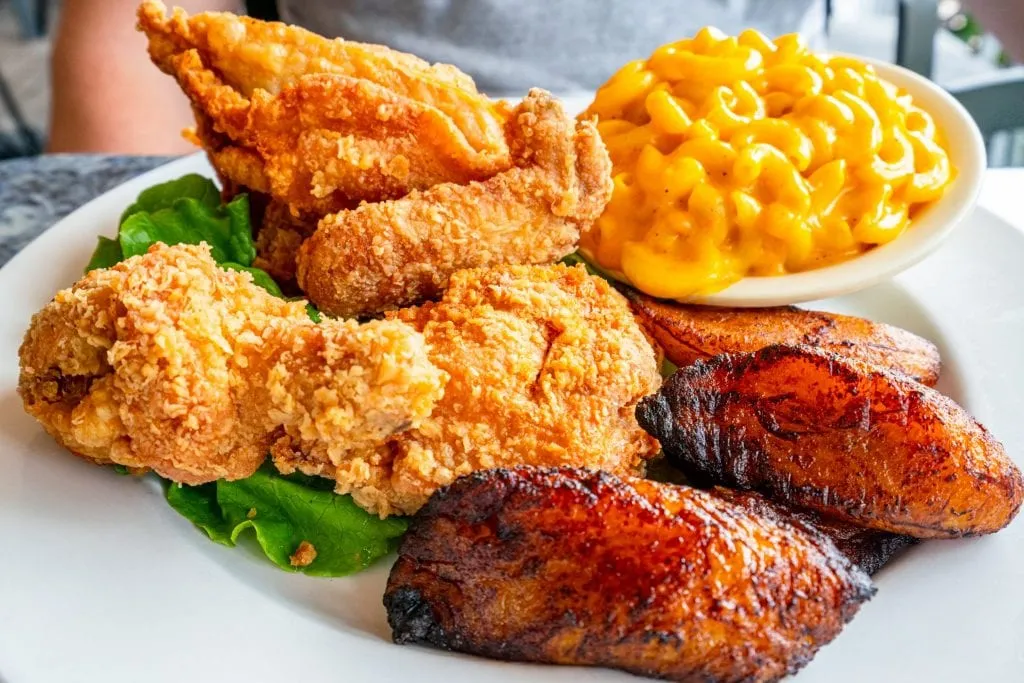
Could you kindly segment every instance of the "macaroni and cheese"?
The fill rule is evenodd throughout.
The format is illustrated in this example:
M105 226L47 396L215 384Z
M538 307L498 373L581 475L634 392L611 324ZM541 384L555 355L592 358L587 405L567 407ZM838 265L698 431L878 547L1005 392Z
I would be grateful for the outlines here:
M815 55L795 34L772 40L751 29L731 38L708 27L691 39L663 46L648 59L628 63L601 88L584 116L595 116L614 165L614 194L604 214L584 236L580 247L589 260L655 296L681 298L717 291L748 275L775 275L810 269L840 261L899 237L920 206L940 197L954 173L932 118L868 65L848 57Z

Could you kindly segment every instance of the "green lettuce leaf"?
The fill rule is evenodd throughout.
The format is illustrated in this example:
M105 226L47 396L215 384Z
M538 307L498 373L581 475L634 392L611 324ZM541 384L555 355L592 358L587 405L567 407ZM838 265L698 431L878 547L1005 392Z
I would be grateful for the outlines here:
M251 529L258 544L269 559L280 568L316 576L345 576L365 569L378 559L392 552L408 527L406 519L393 517L382 520L356 506L350 496L339 495L323 487L332 484L327 480L280 475L268 464L249 478L233 482L221 481L194 487L172 483L167 486L166 497L171 507L190 520L213 541L232 547L246 531ZM293 566L290 559L303 541L312 545L317 553L311 563L302 567Z
M234 546L231 536L232 527L224 518L217 502L217 491L220 481L196 486L189 486L161 479L165 487L165 498L172 508L204 532L212 540L223 545Z
M155 242L162 242L169 245L208 243L215 261L224 267L249 272L257 284L276 296L283 296L279 286L266 272L251 266L256 254L250 219L247 195L239 195L225 205L221 203L220 194L212 181L195 173L144 190L137 199L122 215L117 240L101 236L86 270L110 267L126 258L146 253Z
M127 216L122 222L119 231L119 241L126 258L143 254L157 241L170 245L207 243L210 247L212 256L217 263L234 262L249 267L256 255L251 233L247 195L239 195L223 206L210 207L200 199L189 197L177 198L169 207L150 212L140 211Z
M96 247L85 270L87 273L92 270L96 269L112 267L124 259L124 255L118 240L100 236Z
M221 200L219 191L213 182L207 178L197 174L189 174L177 179L154 186L142 191L134 203L125 209L120 218L119 224L133 214L143 212L149 213L172 207L177 200L187 198L194 199L209 208L214 209L220 206Z

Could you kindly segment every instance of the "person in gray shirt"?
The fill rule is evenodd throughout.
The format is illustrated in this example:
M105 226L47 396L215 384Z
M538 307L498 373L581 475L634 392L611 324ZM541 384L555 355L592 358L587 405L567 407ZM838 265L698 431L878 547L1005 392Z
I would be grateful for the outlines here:
M825 0L322 0L278 0L280 18L327 36L381 44L417 55L429 61L452 63L472 76L482 91L495 97L520 96L535 85L561 95L595 90L625 62L648 56L659 45L688 37L707 24L734 34L751 26L771 35L801 31L815 47L823 47L826 22ZM53 100L49 151L98 151L128 153L182 153L190 150L178 133L191 122L191 113L176 85L148 62L144 39L133 31L136 0L65 0L53 54ZM168 0L192 13L207 10L240 10L231 0Z
M493 96L519 96L535 85L559 94L595 90L625 62L648 56L657 46L691 36L704 26L712 25L731 35L753 27L771 36L799 31L817 47L823 47L826 21L824 0L539 0L345 0L330 2L279 0L278 7L282 19L326 35L389 46L422 57L429 62L452 63L472 76L481 90Z

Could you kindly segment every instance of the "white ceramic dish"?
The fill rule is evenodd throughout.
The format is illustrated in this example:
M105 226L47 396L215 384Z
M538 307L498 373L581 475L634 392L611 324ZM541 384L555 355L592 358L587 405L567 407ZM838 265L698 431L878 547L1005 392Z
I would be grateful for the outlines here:
M931 114L947 139L951 161L958 173L942 198L919 213L904 235L851 260L820 269L774 277L748 277L719 292L691 300L697 303L718 306L753 307L792 304L850 293L875 285L916 264L940 246L969 213L976 201L986 166L985 146L977 126L962 105L944 90L922 76L901 67L881 61L855 57L873 65L881 76L911 94L916 104Z
M31 316L60 289L78 278L99 234L112 234L120 212L145 187L190 172L211 172L202 157L191 157L149 173L96 200L53 227L0 271L0 291L7 293L0 311L0 612L0 679L9 683L138 683L302 681L306 683L448 681L639 681L617 672L510 664L391 644L381 601L389 563L348 579L316 579L281 572L244 547L229 549L211 543L166 505L153 480L125 478L67 455L22 411L17 392L17 348ZM879 591L834 643L826 647L797 679L800 683L1013 681L1024 671L1024 517L997 535L972 540L933 542L912 549L876 576ZM1021 465L1024 451L1024 356L1018 351L1024 328L1024 235L989 214L977 210L947 247L894 281L820 306L901 325L939 343L946 367L939 388L963 403L991 428Z

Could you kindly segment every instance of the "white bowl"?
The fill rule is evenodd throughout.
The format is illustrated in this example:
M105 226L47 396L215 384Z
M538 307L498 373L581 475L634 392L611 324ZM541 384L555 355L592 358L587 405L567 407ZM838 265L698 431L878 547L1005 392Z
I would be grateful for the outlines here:
M976 202L986 166L985 145L976 124L960 103L947 92L926 78L901 67L881 61L850 55L875 67L879 75L909 93L917 106L929 112L946 138L950 160L956 171L955 178L940 199L919 211L904 233L890 243L881 245L847 261L813 270L771 277L748 277L714 294L687 299L688 303L728 307L761 307L792 304L841 295L864 289L892 277L922 260L942 244L970 212Z

